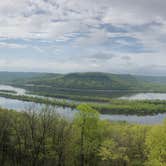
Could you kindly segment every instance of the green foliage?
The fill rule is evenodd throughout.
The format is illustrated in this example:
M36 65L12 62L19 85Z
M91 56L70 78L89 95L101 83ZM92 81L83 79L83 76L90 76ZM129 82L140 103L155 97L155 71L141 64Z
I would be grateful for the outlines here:
M72 122L58 115L53 107L47 106L39 110L37 108L33 107L28 108L25 112L17 112L0 109L0 165L3 166L111 166L109 165L122 166L165 166L166 162L166 122L161 125L151 126L139 125L123 123L115 123L100 120L98 112L86 104L82 104L77 107L79 111Z
M37 86L42 85L45 87L49 87L48 86L56 88L83 89L91 89L95 90L100 89L104 90L102 89L108 90L106 89L113 90L119 90L126 89L124 90L132 89L137 86L140 87L140 85L139 83L133 76L129 75L120 75L104 73L92 73L88 72L90 73L74 73L63 75L51 74L47 74L44 76L34 78L27 80L26 84L32 84Z
M156 126L151 129L147 136L146 143L147 147L148 159L147 165L150 166L166 166L166 120L162 125Z
M62 98L74 100L85 101L91 101L104 102L109 100L105 97L111 98L109 97L117 97L124 94L131 94L134 92L162 92L160 93L166 92L166 88L165 83L166 77L155 77L127 75L114 74L106 73L95 72L79 73L62 74L48 73L38 73L4 72L0 72L0 84L10 84L14 86L22 87L31 92L36 94L41 95L52 97ZM98 98L95 97L98 96Z
M73 93L77 92L81 94L83 92L78 90L91 90L95 92L95 90L133 90L141 89L142 85L134 76L128 75L122 75L96 72L80 73L60 74L28 73L16 73L4 72L0 72L0 76L1 76L0 82L3 83L12 84L18 86L23 86L28 89L34 91L47 93L46 92L52 93L50 92L55 92L58 90L62 93L64 93L64 91L68 91Z
M77 107L77 108L79 111L75 117L73 124L74 130L78 131L76 136L75 141L79 143L80 147L76 147L76 155L79 159L78 165L82 166L87 165L92 165L92 166L96 163L98 158L97 153L99 147L101 143L101 129L99 117L99 113L95 110L93 109L89 106L85 104L82 104Z
M127 163L128 159L128 158L126 154L126 148L122 147L119 147L117 143L110 139L109 140L105 140L102 144L99 151L99 156L101 156L102 160L109 160L113 162L113 161L118 160L124 160L124 162L126 161Z
M98 103L94 102L89 103L89 106L103 114L114 114L141 115L152 115L160 113L165 113L166 111L166 101L158 100L149 100L139 101L117 100L109 100L109 102ZM37 103L48 104L54 106L70 107L71 108L76 109L80 102L69 101L63 100L50 99L38 97L34 97L23 95L16 95L10 94L0 93L0 96L7 98L15 99L24 101Z
M0 83L7 83L7 84L17 81L15 80L24 82L25 80L32 79L36 77L42 76L45 75L41 73L27 72L8 72L6 71L2 72L1 70L0 75Z

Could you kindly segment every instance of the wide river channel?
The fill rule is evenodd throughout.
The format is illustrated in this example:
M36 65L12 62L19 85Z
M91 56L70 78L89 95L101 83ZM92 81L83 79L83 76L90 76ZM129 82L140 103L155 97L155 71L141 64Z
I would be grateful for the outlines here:
M157 124L162 123L165 118L166 120L166 113L162 114L160 114L147 116L127 115L117 115L105 114L101 114L101 119L106 119L112 121L126 121L131 123L146 124ZM19 100L12 99L1 97L0 98L0 107L2 108L13 109L18 111L22 111L24 110L32 105L37 105L35 106L39 107L43 105L32 103L34 102L27 102ZM138 93L128 96L123 95L125 96L120 97L120 99L137 100L142 100L146 99L153 100L158 99L162 100L166 100L166 94L162 93ZM67 118L68 118L72 119L77 110L73 110L70 108L57 107L55 108L57 112L58 113ZM26 95L26 91L24 89L12 87L13 86L0 85L0 91L14 91L19 95ZM7 93L11 93L9 92L4 92Z

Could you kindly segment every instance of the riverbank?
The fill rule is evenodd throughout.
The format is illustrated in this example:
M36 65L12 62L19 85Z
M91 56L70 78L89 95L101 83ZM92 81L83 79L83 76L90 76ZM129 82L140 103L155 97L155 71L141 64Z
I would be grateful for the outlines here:
M165 113L166 111L166 101L162 100L144 100L140 101L136 100L135 101L125 100L112 99L107 103L88 103L91 107L97 110L102 114L112 114L131 115L155 115L161 113ZM80 104L76 102L69 102L65 100L48 99L46 98L34 97L23 95L16 95L10 94L0 93L0 96L3 97L11 99L15 99L28 102L32 102L36 103L45 104L56 106L67 107L74 109Z

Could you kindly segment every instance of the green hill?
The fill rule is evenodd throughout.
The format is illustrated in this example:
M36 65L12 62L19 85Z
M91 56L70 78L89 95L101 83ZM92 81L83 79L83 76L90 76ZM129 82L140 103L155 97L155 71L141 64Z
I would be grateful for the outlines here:
M44 75L41 73L25 72L13 72L1 71L0 74L0 83L3 84L3 83L6 84L10 83L14 81L17 81L22 80L20 81L26 80L26 81L35 77L38 77Z
M61 88L80 89L85 89L104 90L130 90L138 88L141 88L141 84L140 83L134 76L128 75L122 75L103 73L97 73L89 72L87 73L75 73L67 74L61 75L63 74L46 74L38 77L34 77L30 79L26 80L26 84L32 84L36 86L44 86L49 87L49 86L57 88Z
M166 77L164 76L136 76L134 77L141 81L143 81L149 83L165 84L166 84Z
M44 90L48 92L54 92L58 90L69 90L67 91L76 90L105 90L105 92L108 90L140 90L144 91L148 90L161 91L166 91L166 77L143 76L126 75L120 74L114 74L97 72L75 73L66 74L44 73L40 73L12 72L0 72L0 84L12 84L18 86L23 86L28 88L28 89L40 91Z

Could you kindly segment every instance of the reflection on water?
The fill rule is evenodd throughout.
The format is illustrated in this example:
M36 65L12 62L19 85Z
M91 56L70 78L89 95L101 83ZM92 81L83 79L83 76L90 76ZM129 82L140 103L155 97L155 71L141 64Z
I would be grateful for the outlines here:
M144 116L128 115L130 116L124 115L109 115L103 114L101 115L101 119L105 119L115 121L125 121L133 123L146 124L155 124L163 122L163 121L166 117L166 113L164 114L160 114L152 116ZM17 100L0 97L0 106L3 108L12 109L20 111L24 110L30 106L35 105L33 106L41 107L45 105L43 104L36 104L32 102L25 102ZM72 108L54 107L56 108L56 112L60 114L60 115L70 119L72 119L77 111L75 110L70 109Z
M123 96L118 99L121 99L136 100L166 100L166 93L135 93L137 94L127 95Z
M3 108L12 109L20 111L24 110L24 109L30 105L35 104L31 102L26 102L18 100L6 98L0 97L0 107Z
M26 91L26 90L20 88L16 88L8 85L0 85L0 90L2 90L13 91L17 93L17 95L24 95Z
M52 100L56 100L55 99L60 101L73 102L73 101L74 100L60 98L50 97L48 97L37 95L26 93L28 92L24 89L20 88L18 88L8 85L1 85L0 83L0 92L1 90L6 91L4 90L9 91L13 91L17 93L13 95L23 95L27 96L40 98L44 99L44 98ZM12 94L9 92L2 92L6 94ZM79 103L81 102L75 101L74 102Z
M2 108L11 109L19 111L24 111L28 108L32 106L33 107L37 109L39 109L43 107L45 105L43 104L39 104L31 102L27 102L13 99L11 99L0 97L0 107ZM60 107L55 107L56 112L61 115L63 116L71 119L74 115L76 112L77 111L67 107L66 108Z
M101 118L104 119L105 119L113 121L124 121L132 123L145 124L158 124L163 122L164 120L165 118L166 120L166 113L162 114L161 114L150 116L145 116L129 115L103 115L102 113Z
M151 116L147 116L127 115L113 115L103 114L101 115L101 119L107 119L113 121L125 121L133 123L146 124L155 124L163 122L164 119L166 119L166 113L162 114L160 114ZM33 105L36 107L40 107L40 108L45 104L38 104L31 102L27 102L13 99L3 98L5 97L0 97L0 107L9 109L13 109L18 111L22 111L29 107ZM162 93L136 93L138 94L134 94L130 95L121 97L119 99L139 100L149 99L152 100L158 99L162 100L166 100L166 94ZM56 107L56 112L63 116L67 118L72 119L77 111L70 108ZM0 90L14 91L18 94L16 95L28 95L24 89L12 87L13 86L0 85ZM45 98L42 96L32 95L30 96L36 97L40 97ZM54 98L48 98L51 99L56 99Z

